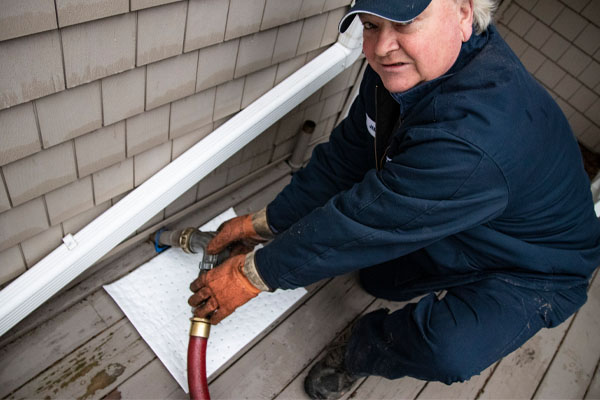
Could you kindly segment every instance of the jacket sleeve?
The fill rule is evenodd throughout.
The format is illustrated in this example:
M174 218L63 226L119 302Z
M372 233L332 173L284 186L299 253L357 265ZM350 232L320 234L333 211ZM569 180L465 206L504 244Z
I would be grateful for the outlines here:
M351 187L356 183L361 181L368 170L374 167L373 138L369 133L367 129L366 109L365 105L369 103L367 97L375 94L369 81L373 78L367 72L361 83L361 89L350 110L349 114L333 131L328 142L316 146L308 165L294 174L291 182L267 207L267 218L270 224L277 232L281 232L316 208L321 206L336 194Z
M476 147L445 131L420 128L408 132L396 156L389 160L381 171L370 170L361 182L336 195L320 207L316 208L256 253L256 263L260 274L271 288L294 288L400 257L450 235L467 230L484 223L501 214L507 205L508 189L503 175L492 159Z

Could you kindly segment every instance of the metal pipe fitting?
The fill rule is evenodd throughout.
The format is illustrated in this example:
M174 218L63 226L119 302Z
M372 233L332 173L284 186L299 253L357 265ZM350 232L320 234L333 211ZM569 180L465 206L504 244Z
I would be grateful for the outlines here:
M315 122L311 120L306 120L303 124L301 129L298 135L297 141L292 154L288 162L293 172L297 171L302 167L308 146L309 143L316 126Z
M188 254L196 254L202 252L203 256L200 266L200 270L207 270L211 269L222 262L229 257L229 251L227 249L216 255L208 254L205 250L209 242L217 234L214 232L207 232L199 231L197 228L189 227L182 230L170 231L163 231L159 233L158 244L164 246L178 247Z
M211 325L208 319L196 317L190 318L191 323L190 332L190 336L198 337L207 338L209 337Z

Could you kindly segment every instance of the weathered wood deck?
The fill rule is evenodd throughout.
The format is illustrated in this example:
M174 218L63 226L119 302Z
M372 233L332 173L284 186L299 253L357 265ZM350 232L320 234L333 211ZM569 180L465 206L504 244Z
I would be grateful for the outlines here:
M0 338L0 398L17 399L100 399L164 399L187 398L184 393L101 286L131 271L131 260L145 261L152 255L152 246L144 244L50 301L7 334ZM449 386L407 378L392 381L375 377L360 380L346 398L367 399L479 399L571 398L600 399L600 374L598 370L600 355L600 278L595 278L589 290L589 300L579 312L557 328L540 332L519 349L469 381ZM212 399L305 399L302 383L307 370L320 356L326 345L358 316L383 306L396 310L404 304L379 301L361 290L354 275L348 275L312 285L303 300L239 354L224 368L209 380ZM285 178L258 194L238 204L235 211L242 213L258 209L268 202L290 178ZM204 220L192 221L199 225ZM212 216L222 210L215 209Z

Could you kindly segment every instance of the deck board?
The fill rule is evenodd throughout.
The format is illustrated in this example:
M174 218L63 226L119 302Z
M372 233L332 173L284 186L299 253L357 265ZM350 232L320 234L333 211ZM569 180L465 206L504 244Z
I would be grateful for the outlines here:
M470 399L476 399L480 394L487 381L494 372L498 363L494 363L493 365L487 368L479 374L464 382L459 382L448 385L438 382L429 382L419 394L416 398L420 400L429 399L445 399L443 400L459 399L463 400Z
M76 398L80 399L91 398L99 398L111 392L118 384L137 372L142 367L154 358L154 354L127 319L124 318L38 375L32 380L8 397L9 399L52 398Z
M86 299L70 307L70 309L19 338L11 344L0 349L0 398L4 397L24 384L30 379L40 373L50 365L61 359L86 342L89 338L99 334L106 329L108 325L98 314Z
M596 400L600 399L600 362L596 367L594 375L585 395L584 399L588 400L592 400L592 399Z
M414 399L422 391L427 382L408 377L393 380L389 380L381 377L371 376L364 380L356 390L352 393L351 397L355 399Z
M550 399L583 398L588 386L591 381L600 357L600 312L600 279L597 275L592 282L588 294L588 301L575 315L574 320L548 370L542 380L538 389L533 398Z
M171 394L176 391L179 385L158 358L154 358L140 370L109 393L108 398L121 399L144 399L148 400L153 399L157 400L171 398Z
M518 349L500 361L495 371L483 389L480 399L522 399L531 398L554 356L571 322L572 317L554 329L543 329Z

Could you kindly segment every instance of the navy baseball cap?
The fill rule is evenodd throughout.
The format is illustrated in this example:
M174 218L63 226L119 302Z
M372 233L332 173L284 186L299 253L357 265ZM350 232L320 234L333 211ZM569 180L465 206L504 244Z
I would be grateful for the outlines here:
M356 15L362 13L371 14L394 22L407 23L413 20L427 8L432 0L356 0L354 4L341 20L338 29L342 33L347 29Z

